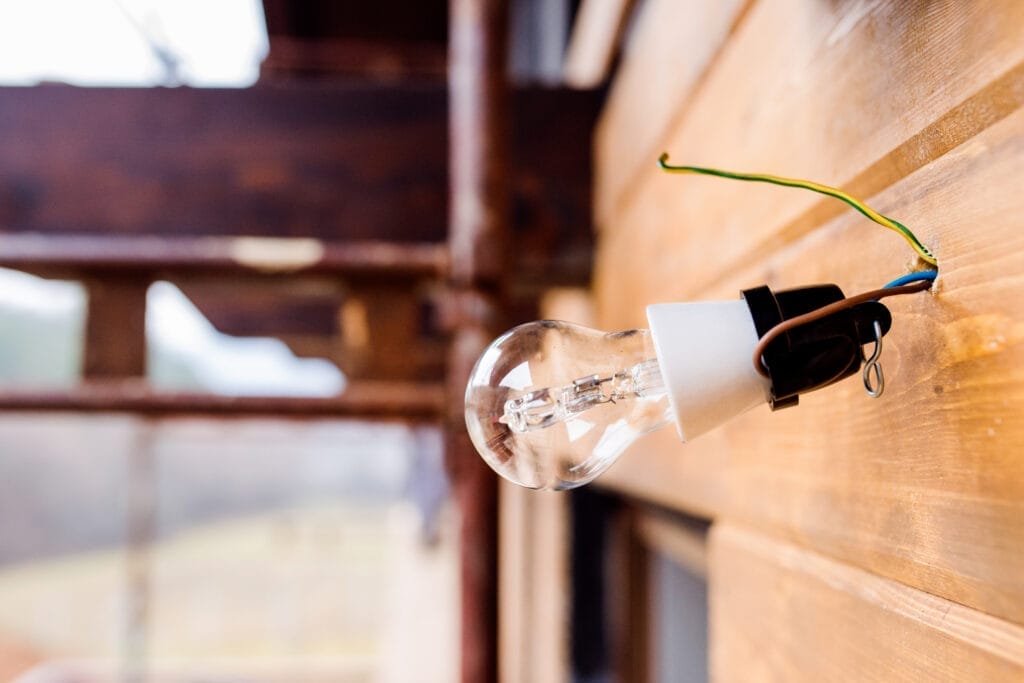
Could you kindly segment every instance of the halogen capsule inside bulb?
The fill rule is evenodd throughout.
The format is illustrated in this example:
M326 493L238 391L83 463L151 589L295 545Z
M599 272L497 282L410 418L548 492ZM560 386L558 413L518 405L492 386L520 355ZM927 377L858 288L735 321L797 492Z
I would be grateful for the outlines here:
M597 330L559 321L539 321L516 327L492 343L477 362L466 389L466 425L477 450L493 469L514 483L537 489L565 489L585 484L604 472L635 439L670 422L672 413L649 330L633 330L607 334Z

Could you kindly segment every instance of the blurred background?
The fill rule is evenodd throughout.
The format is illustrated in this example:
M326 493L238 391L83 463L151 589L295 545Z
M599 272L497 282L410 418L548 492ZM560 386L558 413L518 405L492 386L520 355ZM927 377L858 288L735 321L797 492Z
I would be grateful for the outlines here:
M458 436L461 381L478 348L456 343L538 315L543 292L587 283L591 263L590 139L604 90L565 68L579 1L517 0L507 3L394 0L375 2L248 0L38 0L0 2L0 681L472 681L475 652L494 670L496 485L481 467ZM475 200L496 208L501 220L458 218L452 204ZM503 176L497 196L479 180L499 165ZM475 562L490 569L476 584L459 569ZM470 74L459 94L448 73ZM454 498L452 473L468 482ZM501 152L480 166L484 148Z

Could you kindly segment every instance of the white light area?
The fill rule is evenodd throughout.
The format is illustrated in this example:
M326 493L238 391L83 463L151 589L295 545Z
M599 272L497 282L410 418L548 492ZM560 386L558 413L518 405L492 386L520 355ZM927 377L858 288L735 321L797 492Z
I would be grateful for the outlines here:
M169 357L186 366L192 375L206 390L225 395L330 396L339 394L345 387L345 379L338 367L323 359L297 358L282 341L271 338L242 338L225 335L217 331L180 289L166 281L152 284L147 296L146 331L150 346L150 353Z
M157 387L199 390L225 395L308 396L335 396L344 390L347 381L341 371L327 360L298 358L281 340L269 338L241 338L219 333L178 287L160 281L151 287L147 296L146 328L151 378ZM73 382L73 372L66 359L47 358L45 354L79 345L87 301L85 289L76 282L47 280L13 270L0 269L0 354L6 350L10 362L29 362L29 369L18 373L18 381L39 381L31 368L44 363L48 381Z
M502 354L502 351L497 344L493 344L486 349L481 357L477 362L476 367L478 368L493 369ZM475 369L473 373L474 382L474 386L488 386L488 379L484 376L479 376Z
M33 85L45 80L92 86L152 86L166 84L166 72L144 36L148 36L180 60L180 82L189 85L211 87L246 87L258 79L259 65L269 50L261 0L0 0L0 83L8 85Z
M0 308L16 311L18 314L42 317L69 318L84 314L86 295L83 286L72 282L47 280L14 270L0 269Z
M574 442L581 438L595 427L595 423L578 418L572 419L565 423L569 442Z
M572 468L574 472L580 469L591 469L603 466L604 462L615 459L625 448L635 440L638 435L637 431L631 427L626 419L620 418L607 427L593 450L592 458L587 460Z
M498 385L520 391L522 391L533 385L533 382L528 361L525 361L508 372Z

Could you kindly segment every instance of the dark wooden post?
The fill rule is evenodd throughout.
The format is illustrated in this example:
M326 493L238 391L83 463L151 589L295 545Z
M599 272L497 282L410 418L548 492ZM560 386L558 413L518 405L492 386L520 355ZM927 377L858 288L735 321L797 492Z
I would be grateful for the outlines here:
M142 276L103 275L104 277L86 277L84 281L87 289L88 299L83 367L82 374L86 380L100 379L111 380L144 377L146 372L146 348L145 329L146 297L149 280Z
M464 683L485 683L497 679L497 479L476 453L465 431L462 401L465 385L475 360L498 331L501 289L508 257L507 102L506 62L508 22L508 0L450 0L449 112L451 155L450 234L452 294L458 312L449 361L449 393L447 457L461 516L461 594L462 598L461 679Z
M143 379L146 375L147 357L145 322L147 290L151 280L143 274L88 273L83 279L88 297L82 371L85 382ZM128 457L127 523L126 530L127 549L125 564L127 586L122 679L128 683L141 683L146 680L151 590L150 548L154 529L155 494L154 467L151 439L151 425L147 419L137 421L138 438Z

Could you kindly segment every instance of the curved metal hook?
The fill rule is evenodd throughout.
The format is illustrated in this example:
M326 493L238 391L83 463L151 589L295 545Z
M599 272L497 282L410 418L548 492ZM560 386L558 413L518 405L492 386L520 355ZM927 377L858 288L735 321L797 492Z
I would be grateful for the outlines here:
M884 390L884 376L880 361L880 357L882 350L882 339L883 335L880 324L876 319L873 324L875 335L875 346L873 352L866 362L864 366L862 377L865 390L868 395L873 398L877 398L881 396Z

